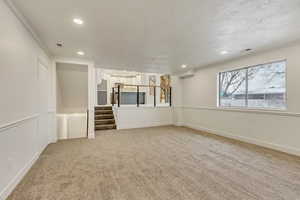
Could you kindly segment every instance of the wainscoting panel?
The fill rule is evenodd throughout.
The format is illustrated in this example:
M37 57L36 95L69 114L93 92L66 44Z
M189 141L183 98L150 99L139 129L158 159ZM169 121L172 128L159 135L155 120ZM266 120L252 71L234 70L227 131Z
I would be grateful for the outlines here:
M127 106L129 107L124 106L119 108L114 108L114 113L116 118L117 128L118 129L125 129L136 128L151 127L158 126L169 125L173 124L173 121L172 108L168 107L141 107Z
M43 113L45 114L41 114L38 119L38 132L37 137L39 141L38 144L39 145L38 149L44 149L48 144L50 140L49 135L49 126L48 113Z
M58 139L60 140L78 138L86 138L87 136L87 114L85 113L79 113L75 114L57 114L56 118L57 124L57 131Z
M21 180L34 163L44 149L49 143L49 139L46 134L45 130L40 129L41 132L38 131L40 127L44 127L44 125L47 130L47 116L34 115L17 121L7 125L1 127L0 130L0 197L1 200L5 200L10 193Z
M300 136L299 132L300 118L297 113L287 113L252 111L231 110L211 109L196 107L183 107L183 125L192 128L235 139L265 147L300 156Z

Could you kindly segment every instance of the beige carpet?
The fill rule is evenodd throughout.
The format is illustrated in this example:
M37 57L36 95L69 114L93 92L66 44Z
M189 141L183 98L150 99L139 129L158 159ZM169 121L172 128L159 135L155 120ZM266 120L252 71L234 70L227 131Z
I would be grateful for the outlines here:
M63 141L50 145L9 198L9 200L255 200L300 200L300 159L293 156L219 137L201 133L190 129L170 127L153 128L117 131L115 130L98 133L96 140L89 140L83 139Z

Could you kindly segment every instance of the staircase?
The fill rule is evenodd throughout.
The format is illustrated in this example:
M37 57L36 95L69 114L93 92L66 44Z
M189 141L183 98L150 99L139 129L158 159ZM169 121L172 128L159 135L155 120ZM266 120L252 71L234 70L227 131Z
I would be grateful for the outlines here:
M111 106L98 106L100 107L95 107L95 131L107 130L116 129L116 126L113 111Z

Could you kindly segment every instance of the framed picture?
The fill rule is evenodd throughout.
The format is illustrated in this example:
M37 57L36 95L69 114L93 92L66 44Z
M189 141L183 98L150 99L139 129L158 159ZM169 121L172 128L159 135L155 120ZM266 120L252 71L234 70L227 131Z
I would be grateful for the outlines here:
M169 102L169 92L168 92L171 85L171 79L170 75L164 75L160 77L160 85L161 89L160 98L160 102L165 103Z
M150 75L149 78L149 86L155 86L156 84L156 76L154 75ZM154 94L154 88L152 87L150 87L150 95L153 96Z

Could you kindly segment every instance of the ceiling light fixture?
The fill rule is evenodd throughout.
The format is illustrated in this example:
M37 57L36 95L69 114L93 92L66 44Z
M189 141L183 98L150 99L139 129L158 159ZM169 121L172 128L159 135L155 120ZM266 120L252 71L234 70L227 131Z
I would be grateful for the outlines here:
M226 50L220 52L222 53L220 54L224 55L228 54L228 51L224 51Z
M82 25L84 22L82 19L78 18L74 18L73 21L75 24Z
M84 56L86 54L82 51L78 51L77 54L81 56Z
M185 65L180 66L184 69L188 66L186 65Z

